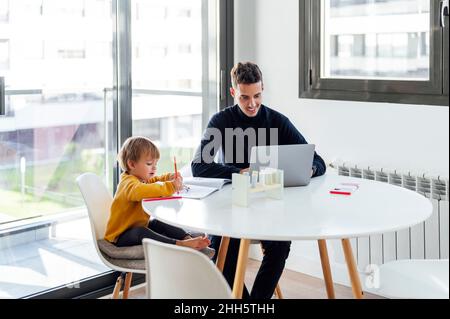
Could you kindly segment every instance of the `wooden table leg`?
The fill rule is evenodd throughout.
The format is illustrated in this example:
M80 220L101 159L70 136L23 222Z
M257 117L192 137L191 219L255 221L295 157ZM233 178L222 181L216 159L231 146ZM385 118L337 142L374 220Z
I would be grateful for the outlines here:
M327 246L327 244L325 240L318 240L319 251L320 253L321 262L323 273L328 299L336 299L335 294L334 287L331 270L328 253Z
M353 294L356 299L363 299L363 293L360 278L358 273L357 266L355 259L353 255L351 244L349 239L343 239L342 242L343 249L346 261L351 282Z
M233 297L236 299L242 299L244 286L245 273L248 260L249 249L251 240L245 239L241 239L240 247L239 252L236 269L235 278L233 286Z
M217 257L216 261L216 265L220 271L221 272L223 273L225 263L229 245L230 241L230 238L228 237L222 237L221 243Z
M277 298L278 299L284 299L284 297L279 283L278 283L275 289L275 295Z

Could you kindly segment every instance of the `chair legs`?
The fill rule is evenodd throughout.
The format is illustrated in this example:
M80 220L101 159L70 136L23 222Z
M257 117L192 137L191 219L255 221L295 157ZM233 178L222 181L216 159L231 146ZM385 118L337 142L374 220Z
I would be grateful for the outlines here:
M119 299L119 296L123 281L122 275L120 275L117 279L113 292L112 299Z
M123 283L124 285L123 294L122 299L128 299L129 295L129 291L131 286L132 277L132 273L130 272L128 273L122 273L117 279L113 292L112 299L119 299L120 292L122 288ZM124 278L125 275L125 280Z
M124 289L123 294L123 299L128 299L129 295L129 291L131 286L132 277L132 273L130 272L126 274Z

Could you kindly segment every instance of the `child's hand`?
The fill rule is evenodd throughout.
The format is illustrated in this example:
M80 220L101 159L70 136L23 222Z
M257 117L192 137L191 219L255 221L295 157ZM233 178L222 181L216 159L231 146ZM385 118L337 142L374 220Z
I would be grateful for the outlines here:
M178 192L182 191L184 186L183 185L183 179L179 173L177 178L175 178L175 174L174 173L174 178L175 179L171 180L174 186L176 191Z
M169 179L170 181L174 181L176 178L175 174L171 173L170 175L169 173ZM183 181L183 178L180 173L178 173L178 177L180 177Z

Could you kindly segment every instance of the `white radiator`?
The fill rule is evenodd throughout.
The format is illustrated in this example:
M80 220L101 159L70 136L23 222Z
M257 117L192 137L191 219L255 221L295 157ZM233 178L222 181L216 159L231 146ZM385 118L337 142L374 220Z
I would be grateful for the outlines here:
M394 260L415 259L449 259L449 184L448 177L430 176L426 174L420 174L370 167L365 167L347 163L335 163L330 166L337 169L339 175L379 181L403 187L418 192L431 200L434 208L432 217L420 225L401 231L352 240L352 245L356 254L359 268L364 270L367 265L373 264L380 265Z

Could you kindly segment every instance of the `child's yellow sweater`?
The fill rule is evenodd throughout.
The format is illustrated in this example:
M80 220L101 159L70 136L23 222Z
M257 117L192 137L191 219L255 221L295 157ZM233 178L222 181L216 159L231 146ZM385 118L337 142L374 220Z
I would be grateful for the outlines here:
M140 181L137 177L125 173L121 175L121 179L111 207L110 217L106 228L105 239L112 243L116 243L119 236L128 229L136 227L147 227L148 225L150 216L144 212L141 203L142 199L165 197L173 195L175 191L173 183L169 181L170 174L165 175L160 177L156 177L144 183Z

